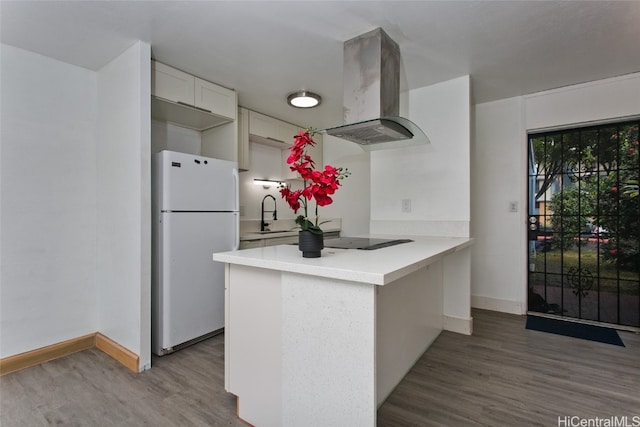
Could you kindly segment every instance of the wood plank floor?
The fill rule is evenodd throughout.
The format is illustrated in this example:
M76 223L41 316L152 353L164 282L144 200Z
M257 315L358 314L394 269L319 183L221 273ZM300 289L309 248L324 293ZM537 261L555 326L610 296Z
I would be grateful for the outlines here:
M469 337L444 331L378 411L378 426L558 426L558 416L602 417L619 416L640 416L640 335L628 332L620 332L626 348L526 330L525 317L474 309L474 335ZM236 399L223 390L223 336L218 336L168 356L153 359L153 370L135 375L96 349L87 350L70 356L0 377L0 426L9 427L57 425L80 426L247 426L235 417Z
M626 348L524 329L526 317L486 311L474 310L474 335L469 337L444 331L378 411L378 426L479 426L558 426L558 416L600 417L640 415L640 335L629 332L619 332Z

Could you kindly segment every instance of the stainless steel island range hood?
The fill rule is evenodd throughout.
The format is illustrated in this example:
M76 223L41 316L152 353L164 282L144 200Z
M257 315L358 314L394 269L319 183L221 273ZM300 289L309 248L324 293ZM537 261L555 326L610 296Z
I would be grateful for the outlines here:
M404 147L429 143L429 139L419 127L409 120L399 116L400 66L400 51L398 46L380 27L374 30L344 42L343 100L345 125L325 129L327 134L359 144L367 151Z

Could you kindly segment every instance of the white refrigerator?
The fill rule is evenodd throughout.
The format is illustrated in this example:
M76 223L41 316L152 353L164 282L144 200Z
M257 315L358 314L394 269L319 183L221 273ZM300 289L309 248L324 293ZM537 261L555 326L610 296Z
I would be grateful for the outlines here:
M164 151L153 155L152 172L153 251L152 280L152 351L158 355L164 355L223 331L224 325L224 264L212 260L212 253L238 249L239 239L238 185L237 163L170 151Z

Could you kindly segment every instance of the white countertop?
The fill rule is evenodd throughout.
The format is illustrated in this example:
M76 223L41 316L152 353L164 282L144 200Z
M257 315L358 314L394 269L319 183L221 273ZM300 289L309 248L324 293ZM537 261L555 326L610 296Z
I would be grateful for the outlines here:
M281 245L217 253L213 254L213 260L233 264L304 274L379 285L385 285L428 265L438 260L447 254L463 249L471 245L472 238L450 238L382 235L370 235L374 238L409 238L415 241L374 250L339 249L325 248L320 258L303 258L296 245Z

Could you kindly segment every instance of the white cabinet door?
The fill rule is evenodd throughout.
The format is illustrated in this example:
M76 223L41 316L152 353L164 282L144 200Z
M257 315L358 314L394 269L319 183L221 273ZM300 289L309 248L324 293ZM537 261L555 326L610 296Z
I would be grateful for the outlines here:
M249 133L252 135L267 139L277 140L277 131L276 120L268 116L252 111L250 111L249 116Z
M194 105L194 88L195 80L193 76L158 62L152 60L151 91L152 95L172 101L185 103L190 105Z
M254 111L248 110L248 116L249 122L248 129L249 137L246 144L250 141L277 147L282 149L282 159L281 170L282 178L286 180L300 179L297 173L290 171L290 167L286 162L290 152L289 147L293 144L295 137L303 128L297 126ZM322 169L323 163L322 135L318 133L313 137L317 145L309 149L308 153L312 158L316 164L316 169ZM242 132L239 131L239 138Z
M302 129L296 126L282 121L278 121L276 125L276 138L284 143L287 148L294 142L294 138L298 133Z
M213 113L235 120L237 105L236 92L196 77L195 80L195 106Z
M284 149L289 147L293 143L295 135L299 132L300 128L289 123L250 110L249 115L249 131L252 141L274 146Z
M152 103L152 118L159 120L202 131L236 120L237 100L236 92L196 77L164 64L152 61L151 85Z

